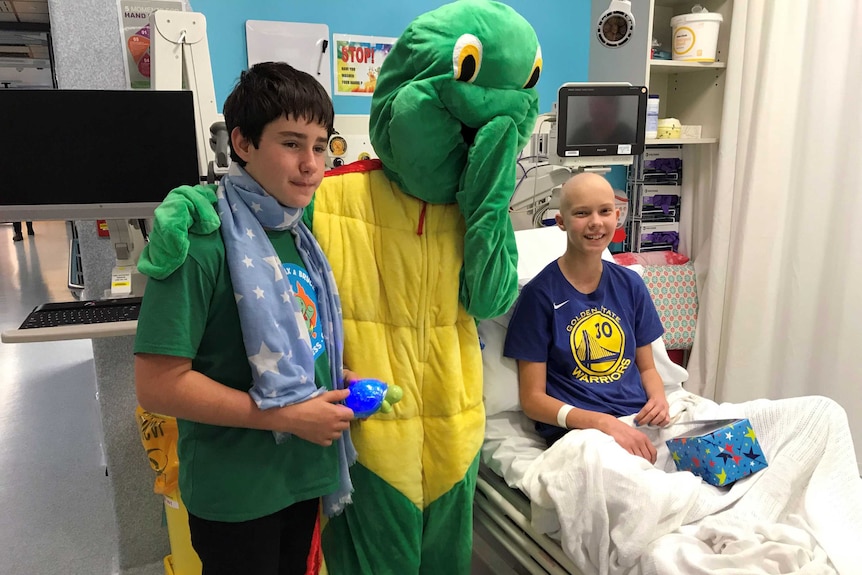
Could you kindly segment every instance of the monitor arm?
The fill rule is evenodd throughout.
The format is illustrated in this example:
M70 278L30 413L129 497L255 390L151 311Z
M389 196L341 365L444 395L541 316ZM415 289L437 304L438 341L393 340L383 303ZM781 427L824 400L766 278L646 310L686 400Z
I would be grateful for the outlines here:
M218 172L225 173L228 166L228 136L223 117L217 110L206 30L206 17L201 13L158 10L150 14L151 34L151 88L158 90L176 90L189 89L193 92L196 115L197 147L200 175L211 181Z
M151 44L151 88L155 90L192 90L196 119L196 143L200 177L212 182L226 171L229 164L228 135L223 116L217 111L206 31L206 19L202 13L158 10L150 14ZM143 232L133 220L109 219L107 223L116 258L116 264L112 271L111 287L105 297L143 296L146 279L137 269L136 264L145 243Z

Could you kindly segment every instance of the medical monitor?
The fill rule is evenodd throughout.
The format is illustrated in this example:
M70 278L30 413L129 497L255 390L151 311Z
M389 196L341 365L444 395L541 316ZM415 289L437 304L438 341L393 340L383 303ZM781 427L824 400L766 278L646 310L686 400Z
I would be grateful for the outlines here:
M625 84L584 84L572 83L563 85L558 93L555 146L551 146L550 152L562 161L552 163L565 163L566 159L586 158L601 157L633 156L643 153L645 142L645 122L648 90L644 87Z
M152 217L154 209L175 186L200 184L201 176L198 165L194 103L192 91L128 90L11 90L0 90L0 161L4 169L0 173L0 221L44 220L133 219Z

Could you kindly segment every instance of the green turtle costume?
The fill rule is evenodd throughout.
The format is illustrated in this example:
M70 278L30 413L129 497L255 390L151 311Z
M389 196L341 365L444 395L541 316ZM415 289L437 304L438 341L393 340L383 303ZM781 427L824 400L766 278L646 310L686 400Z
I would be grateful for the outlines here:
M353 504L325 524L322 535L324 558L332 575L467 574L470 570L472 547L472 503L484 426L481 350L475 321L505 313L517 297L517 252L508 207L514 189L517 154L526 145L538 115L537 83L543 64L536 34L527 21L506 4L490 0L459 0L417 17L400 36L381 68L371 106L371 141L380 159L352 164L327 174L304 217L330 262L341 295L345 335L344 364L356 373L400 385L404 397L391 410L354 423L350 432L359 457L351 472L354 487ZM171 244L168 251L150 244L141 265L153 275L166 253L177 254L177 233L194 227L184 208L157 211L156 227ZM209 216L208 201L195 200L191 211L195 223ZM188 189L169 194L166 204L188 205Z
M400 37L382 65L371 107L371 141L382 162L352 165L325 178L313 201L312 229L332 266L342 299L345 330L345 364L360 375L398 383L405 395L392 413L354 423L350 432L360 458L351 471L355 490L352 504L324 526L322 541L326 565L332 574L469 574L472 549L472 501L484 426L481 355L475 320L506 313L517 295L517 253L508 207L513 192L517 156L534 128L538 110L537 82L543 63L534 29L508 5L487 0L461 0L417 17Z

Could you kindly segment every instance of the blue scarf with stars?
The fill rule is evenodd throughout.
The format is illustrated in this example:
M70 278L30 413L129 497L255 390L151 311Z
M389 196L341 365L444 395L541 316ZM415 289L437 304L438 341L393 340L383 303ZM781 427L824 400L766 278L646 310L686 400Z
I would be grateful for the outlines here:
M235 164L222 179L217 192L219 214L230 274L235 293L244 343L253 376L253 385L249 393L261 410L302 402L323 393L325 389L315 384L314 371L315 358L306 321L297 303L297 298L273 246L266 236L265 230L289 230L317 294L318 314L329 360L331 381L335 389L343 389L342 367L344 339L341 304L331 268L319 245L301 220L303 209L285 207L269 194L242 168ZM348 429L338 442L340 483L338 491L323 498L323 511L332 517L351 501L352 486L347 467L357 459ZM275 431L275 440L280 443L291 435Z

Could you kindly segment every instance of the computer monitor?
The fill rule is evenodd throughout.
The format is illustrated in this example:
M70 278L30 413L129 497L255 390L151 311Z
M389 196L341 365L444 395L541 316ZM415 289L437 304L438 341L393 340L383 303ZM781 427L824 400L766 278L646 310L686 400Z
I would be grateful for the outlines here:
M198 162L194 105L192 91L130 90L11 90L0 90L0 162L4 166L0 176L0 221L47 220L132 219L152 217L154 209L170 190L180 185L201 183Z
M550 142L551 162L566 165L572 164L597 165L630 164L632 156L643 153L645 142L645 123L647 100L647 87L624 84L588 84L570 83L562 86L558 93L556 128L551 135L555 142Z

